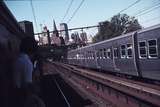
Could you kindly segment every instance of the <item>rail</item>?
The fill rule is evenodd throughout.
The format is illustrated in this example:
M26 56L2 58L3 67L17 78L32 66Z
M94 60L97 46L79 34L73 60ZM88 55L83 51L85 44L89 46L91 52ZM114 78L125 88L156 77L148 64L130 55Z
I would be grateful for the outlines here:
M60 65L65 69L67 69L76 74L80 75L84 77L89 78L96 81L109 86L120 91L139 99L145 101L154 105L156 105L160 106L159 100L160 98L160 90L152 88L145 86L141 86L140 84L132 83L128 82L130 81L126 81L110 77L105 76L107 75L101 75L103 74L93 72L89 72L86 70L78 68L73 66L73 67L67 64L58 63L58 65Z
M71 107L69 102L61 89L61 88L55 78L54 81L55 82L57 87L64 99L67 104L67 107Z

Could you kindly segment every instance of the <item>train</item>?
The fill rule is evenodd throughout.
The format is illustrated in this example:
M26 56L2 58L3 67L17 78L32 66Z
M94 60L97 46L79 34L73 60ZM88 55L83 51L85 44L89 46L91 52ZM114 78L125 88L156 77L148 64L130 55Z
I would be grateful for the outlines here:
M135 31L125 34L119 35L121 36L116 37L96 43L83 47L73 50L68 51L67 59L67 63L69 64L78 66L92 69L96 69L98 72L102 71L105 73L110 73L124 75L129 77L133 77L145 79L150 80L160 81L160 24L158 24L153 26Z
M3 72L4 66L4 65L7 66L6 62L7 63L10 62L15 59L19 51L19 45L21 40L25 35L23 31L20 27L17 21L11 12L8 8L6 4L5 5L4 1L0 1L0 14L1 12L0 17L0 66L1 72ZM5 69L4 72L6 72Z

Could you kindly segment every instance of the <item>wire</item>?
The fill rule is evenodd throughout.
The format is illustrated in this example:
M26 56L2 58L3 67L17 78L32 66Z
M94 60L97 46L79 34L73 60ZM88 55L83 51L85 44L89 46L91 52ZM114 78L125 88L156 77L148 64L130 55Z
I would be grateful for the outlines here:
M63 22L64 19L67 15L68 14L71 7L74 0L71 0L71 1L66 11L66 12L63 17L61 22Z
M116 14L118 14L122 13L122 12L127 10L128 9L132 7L141 1L142 0L139 0L135 1L135 2L131 4L127 7L123 9ZM111 17L106 20L109 20L113 17Z
M70 18L67 22L68 24L70 22L78 11L82 5L84 1L85 0L82 0L80 4L79 5Z
M33 15L36 28L37 33L38 31L38 30L37 27L38 29L36 18L35 11L33 5L32 0L30 0L30 1L32 12Z
M136 1L130 5L119 12L118 14L122 13L122 12L127 10L128 9L132 7L141 1L142 0L138 0Z
M136 15L136 17L138 17L146 14L151 12L152 11L153 11L158 8L160 8L160 5L156 7L151 9L151 10L148 11L141 14Z
M160 5L160 3L157 3L156 5L145 8L142 9L138 12L133 15L134 16L136 16L142 13L155 7L159 5Z
M148 20L146 20L140 23L147 23L155 20L160 19L160 16L156 17L155 17Z

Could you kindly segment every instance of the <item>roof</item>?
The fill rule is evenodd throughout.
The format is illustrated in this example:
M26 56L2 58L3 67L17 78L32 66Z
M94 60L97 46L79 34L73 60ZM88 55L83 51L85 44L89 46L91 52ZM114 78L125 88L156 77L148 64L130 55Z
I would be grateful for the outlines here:
M90 47L101 44L103 44L103 43L115 40L125 37L129 36L135 33L136 32L140 33L150 30L160 28L160 24L155 25L150 27L145 28L135 31L125 34L120 35L120 36L109 39L96 43L90 45L80 48L73 50L70 51L70 52L82 49Z

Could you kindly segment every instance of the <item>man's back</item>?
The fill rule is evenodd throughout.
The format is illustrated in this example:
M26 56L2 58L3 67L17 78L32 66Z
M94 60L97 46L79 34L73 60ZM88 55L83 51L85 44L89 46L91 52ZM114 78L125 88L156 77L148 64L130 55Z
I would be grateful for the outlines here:
M14 70L14 78L15 86L16 84L17 88L20 88L24 86L28 83L32 83L32 77L33 65L27 54L20 54L15 63Z

